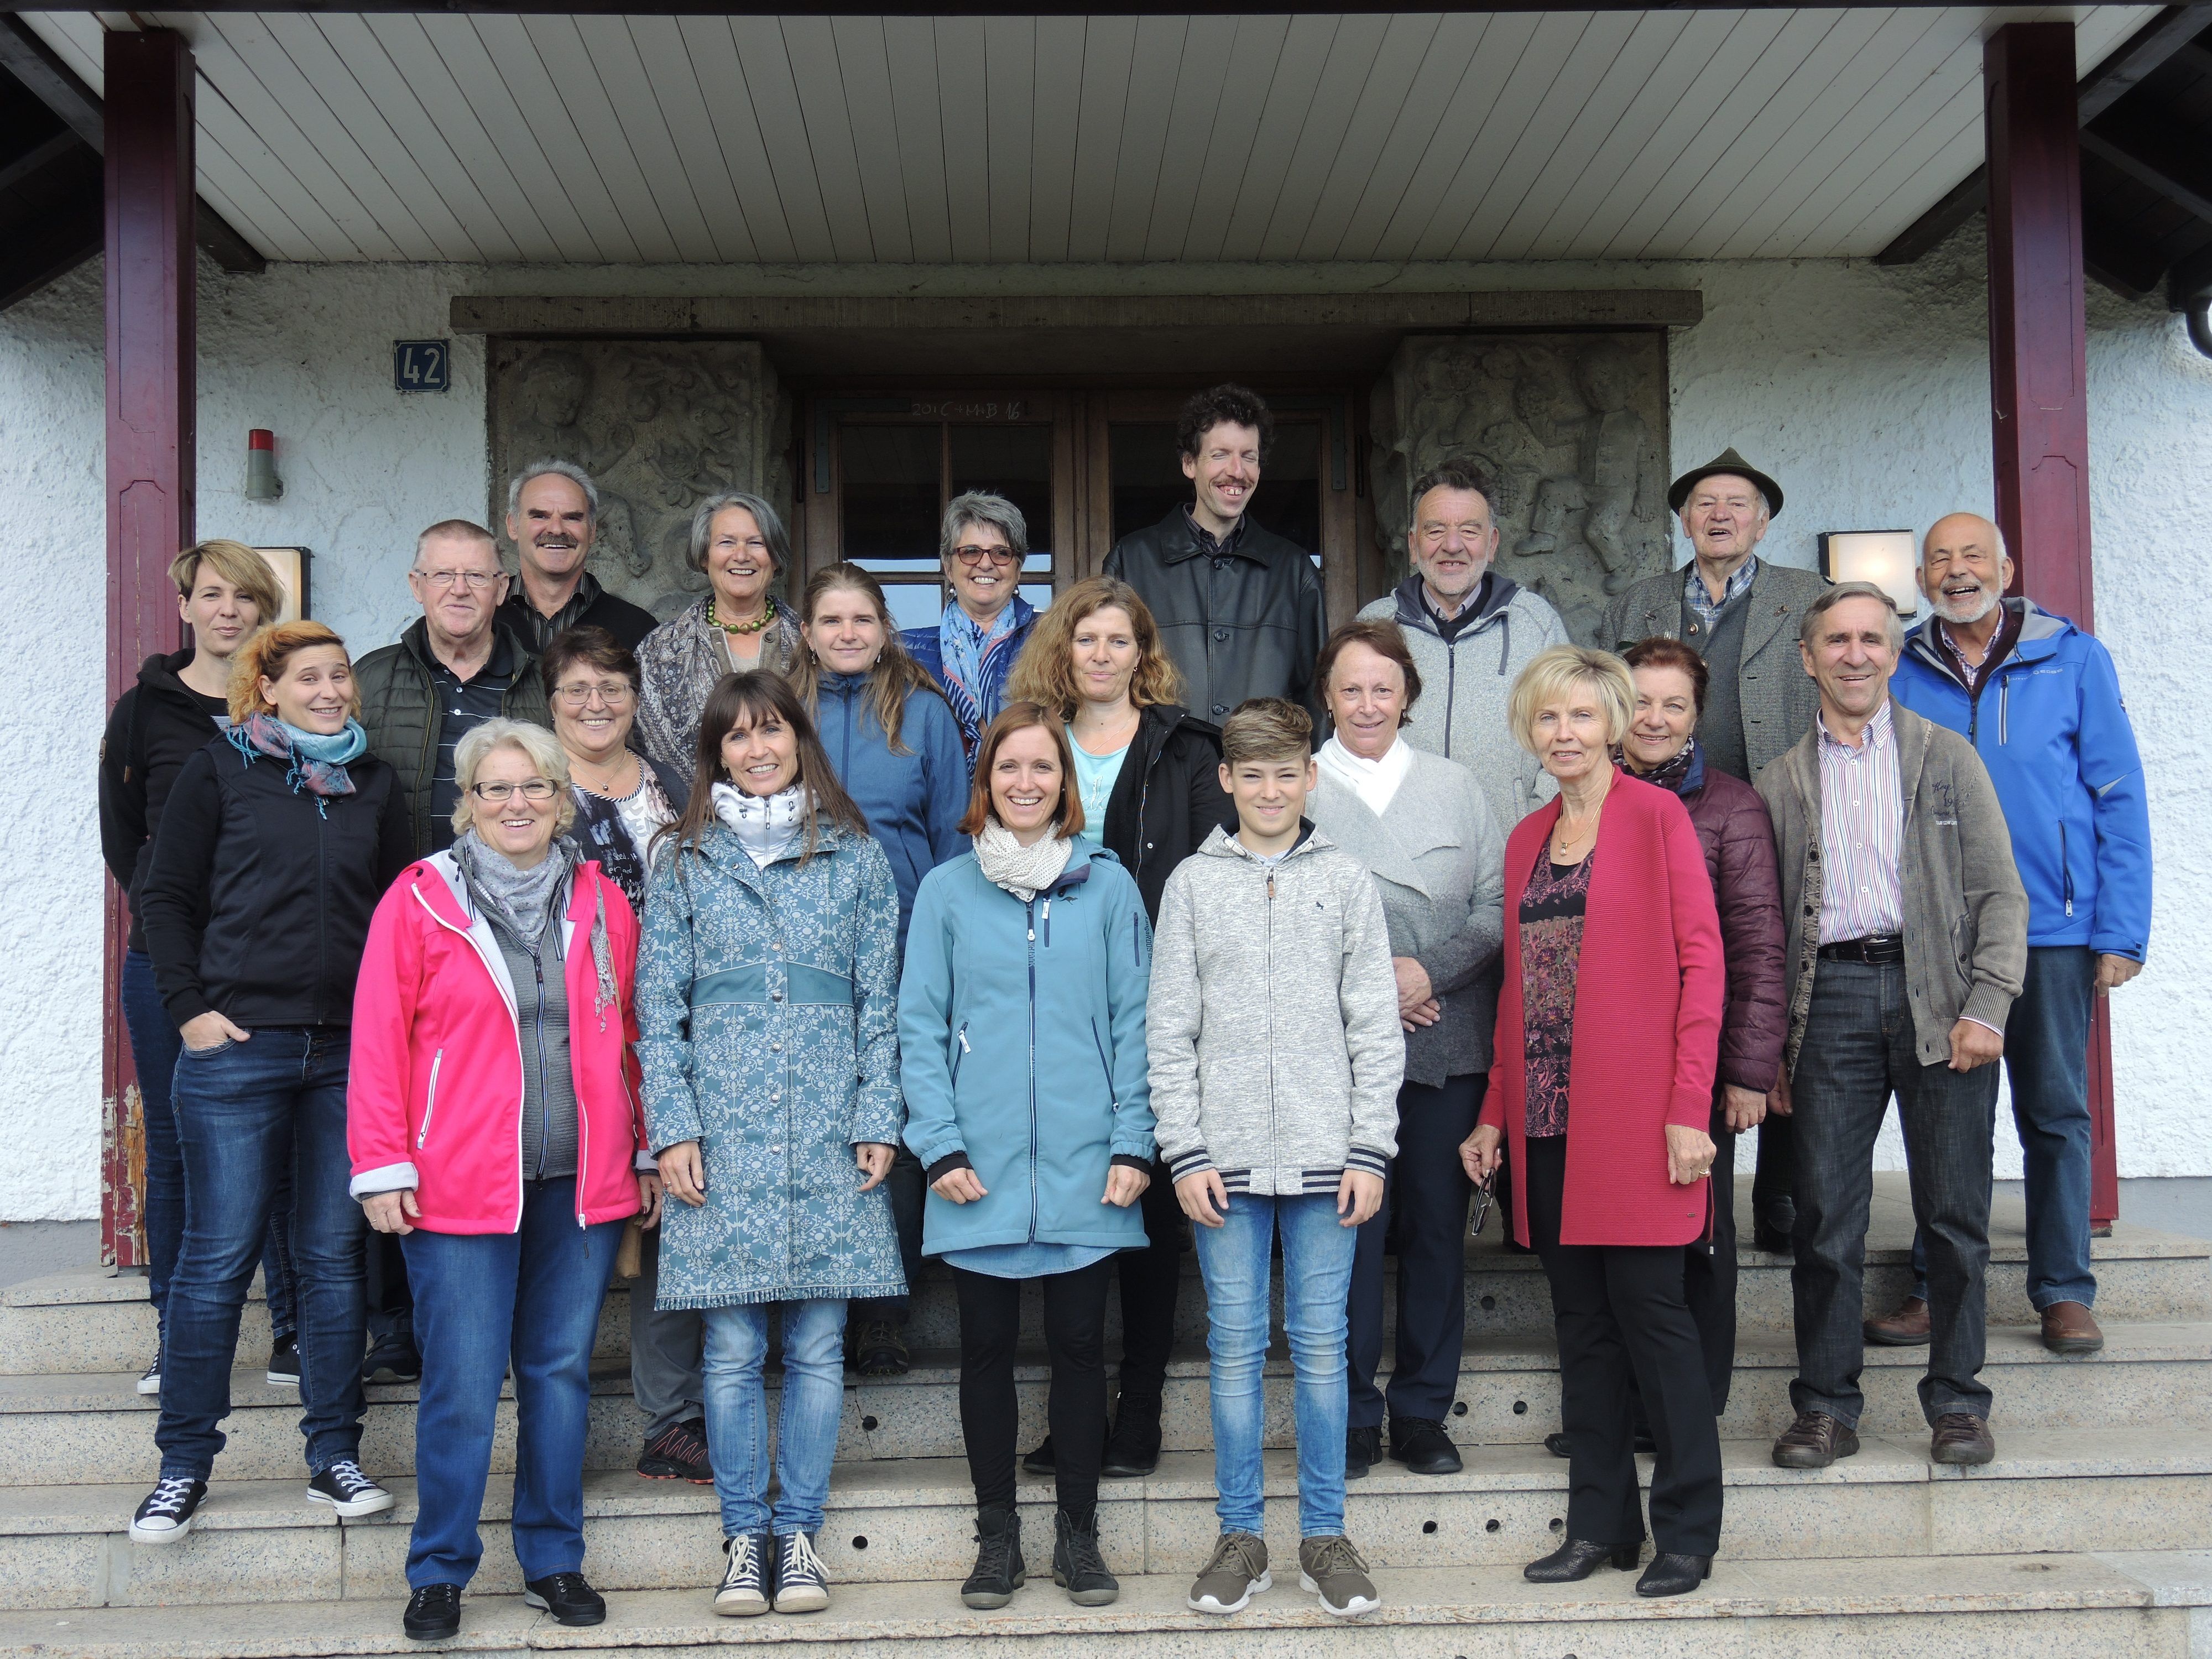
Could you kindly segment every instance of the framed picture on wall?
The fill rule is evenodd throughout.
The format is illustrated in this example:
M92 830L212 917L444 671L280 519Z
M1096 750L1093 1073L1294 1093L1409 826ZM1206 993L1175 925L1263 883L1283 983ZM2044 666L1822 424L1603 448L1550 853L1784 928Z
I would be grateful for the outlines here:
M310 617L310 586L311 550L300 546L264 546L255 549L268 561L277 575L283 595L283 605L276 622L290 622Z

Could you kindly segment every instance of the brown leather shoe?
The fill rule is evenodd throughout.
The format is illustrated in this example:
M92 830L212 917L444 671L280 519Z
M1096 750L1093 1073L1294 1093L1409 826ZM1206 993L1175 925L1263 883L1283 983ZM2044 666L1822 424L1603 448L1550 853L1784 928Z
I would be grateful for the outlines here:
M1942 1414L1934 1426L1930 1455L1936 1462L1957 1465L1986 1464L1994 1459L1995 1443L1984 1419L1963 1413Z
M1823 1468L1830 1466L1836 1459L1854 1455L1861 1449L1856 1431L1825 1413L1801 1411L1790 1428L1775 1442L1771 1459L1778 1467L1794 1468Z
M2041 1340L2048 1351L2062 1354L2099 1352L2105 1346L2105 1336L2087 1306L2075 1301L2058 1301L2043 1310L2041 1316Z
M1931 1340L1931 1318L1928 1301L1917 1297L1908 1297L1892 1314L1884 1318L1863 1321L1863 1340L1869 1344L1889 1346L1927 1346Z

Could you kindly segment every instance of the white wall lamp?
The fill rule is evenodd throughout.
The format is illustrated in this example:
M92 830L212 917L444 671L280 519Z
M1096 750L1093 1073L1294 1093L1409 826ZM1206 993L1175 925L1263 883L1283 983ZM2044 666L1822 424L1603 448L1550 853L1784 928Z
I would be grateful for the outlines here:
M1905 617L1917 614L1921 597L1917 579L1918 548L1917 533L1910 530L1828 532L1819 536L1820 565L1822 574L1833 582L1867 581L1884 589Z
M249 429L246 471L244 495L246 501L258 502L273 502L282 497L283 487L275 465L273 431L264 428Z

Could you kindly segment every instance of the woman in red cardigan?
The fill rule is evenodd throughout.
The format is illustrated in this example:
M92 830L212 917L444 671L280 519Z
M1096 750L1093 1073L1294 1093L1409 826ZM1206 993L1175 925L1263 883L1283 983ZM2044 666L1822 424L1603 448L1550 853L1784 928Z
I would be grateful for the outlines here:
M1504 981L1497 1015L1494 1065L1480 1124L1460 1150L1471 1179L1485 1181L1504 1158L1516 1164L1511 1226L1539 1254L1551 1283L1562 1376L1563 1419L1571 1449L1566 1540L1524 1571L1533 1582L1580 1580L1605 1559L1626 1571L1638 1561L1644 1532L1634 1461L1631 1376L1639 1384L1657 1449L1650 1519L1658 1553L1636 1586L1644 1596L1685 1594L1708 1577L1722 1520L1722 1469L1712 1399L1684 1287L1684 1246L1708 1231L1714 1144L1707 1132L1726 980L1715 897L1688 813L1671 793L1618 772L1610 757L1632 720L1634 685L1618 657L1565 645L1540 653L1516 680L1508 714L1516 735L1559 783L1559 796L1522 821L1507 841Z

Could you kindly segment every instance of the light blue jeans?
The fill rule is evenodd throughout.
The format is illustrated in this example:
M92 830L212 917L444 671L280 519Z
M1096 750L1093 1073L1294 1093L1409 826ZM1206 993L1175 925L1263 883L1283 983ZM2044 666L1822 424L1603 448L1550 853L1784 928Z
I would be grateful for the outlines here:
M1264 1414L1262 1374L1269 1340L1270 1243L1279 1227L1282 1238L1286 1331L1293 1364L1301 1537L1341 1535L1344 1532L1345 1458L1347 1419L1346 1303L1358 1231L1340 1224L1334 1193L1276 1197L1231 1194L1224 1225L1193 1229L1208 1302L1211 1400L1221 1531L1265 1534L1261 1446Z
M707 1436L725 1536L772 1531L779 1535L820 1530L838 1437L843 1395L842 1340L848 1304L841 1299L727 1307L705 1310L704 1390ZM767 1498L771 1470L763 1370L768 1347L769 1310L783 1307L782 1392L773 1470L779 1492L772 1510Z

